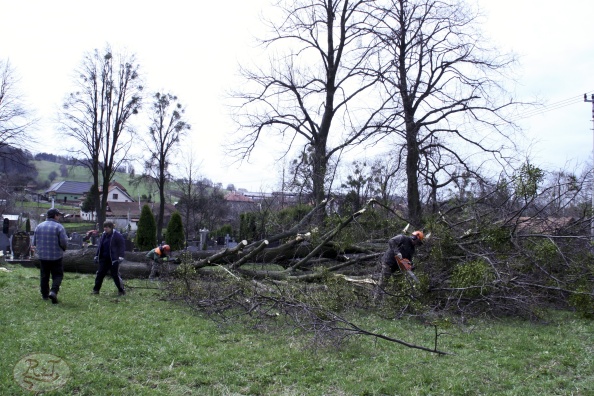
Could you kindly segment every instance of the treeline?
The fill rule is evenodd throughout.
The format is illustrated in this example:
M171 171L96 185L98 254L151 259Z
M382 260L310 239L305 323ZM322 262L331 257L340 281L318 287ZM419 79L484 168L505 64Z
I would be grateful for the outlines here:
M41 161L46 161L60 164L71 165L78 165L79 161L72 157L66 157L58 155L47 153L39 153L34 156L34 160Z
M34 156L34 160L41 161L46 161L65 165L74 166L85 166L85 159L80 159L72 157L66 157L58 155L47 153L39 153ZM127 166L123 165L117 168L117 172L126 173L134 173L134 170L132 166Z

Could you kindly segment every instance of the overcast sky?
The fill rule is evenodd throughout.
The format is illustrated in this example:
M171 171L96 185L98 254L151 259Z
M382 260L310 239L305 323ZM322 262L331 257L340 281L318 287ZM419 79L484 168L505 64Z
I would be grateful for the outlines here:
M28 102L42 119L40 130L44 136L51 136L55 128L51 122L66 94L71 91L73 71L79 66L85 52L104 48L106 43L136 55L150 91L163 90L176 94L187 109L187 118L192 126L191 144L198 159L203 161L200 173L214 181L258 191L276 189L281 167L272 163L272 157L261 150L251 165L229 166L221 149L227 133L235 128L224 105L224 95L237 81L238 62L250 57L252 37L261 31L259 17L269 0L237 0L194 2L185 0L153 1L105 0L98 2L75 0L0 0L0 59L9 59L20 78L20 87ZM530 154L539 165L551 168L575 168L590 160L593 148L592 104L583 102L583 93L594 94L594 36L588 31L594 11L594 0L566 0L562 2L545 0L477 0L488 19L484 31L502 51L519 54L517 97L530 101L537 97L546 103L541 112L530 112L520 123L530 140L534 141ZM46 144L37 150L58 153L60 145Z

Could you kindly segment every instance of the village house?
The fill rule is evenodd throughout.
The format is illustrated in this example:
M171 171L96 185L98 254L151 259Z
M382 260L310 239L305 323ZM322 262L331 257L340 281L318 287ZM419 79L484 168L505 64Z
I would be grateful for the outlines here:
M64 204L71 203L77 204L84 200L85 197L93 184L89 182L67 181L63 181L52 184L45 192L45 195L51 198L56 202L59 202Z
M105 219L113 222L116 228L123 232L133 232L137 230L138 223L142 207L145 203L135 201L121 184L112 181L109 186ZM176 211L175 205L169 204L165 204L164 223L166 225L170 218L172 213ZM81 209L80 214L82 219L89 221L96 221L96 214L94 211L90 212L85 212ZM158 211L158 203L149 203L151 210L155 215Z

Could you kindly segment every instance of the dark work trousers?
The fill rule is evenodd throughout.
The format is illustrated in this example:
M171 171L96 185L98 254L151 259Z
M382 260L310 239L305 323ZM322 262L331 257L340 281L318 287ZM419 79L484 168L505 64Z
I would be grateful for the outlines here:
M115 285L120 292L124 291L123 281L120 276L119 271L119 262L116 261L116 264L112 264L112 262L108 259L99 261L99 268L96 275L94 290L98 292L101 288L103 280L109 270L113 279Z
M49 283L50 275L52 279L52 285L51 289L54 293L58 294L63 278L64 273L62 259L56 260L40 260L40 291L43 297L48 297L50 290Z

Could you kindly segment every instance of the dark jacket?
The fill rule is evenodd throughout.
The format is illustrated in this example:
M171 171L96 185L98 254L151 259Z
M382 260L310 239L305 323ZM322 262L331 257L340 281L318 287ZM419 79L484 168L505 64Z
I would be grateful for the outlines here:
M397 267L397 263L394 257L399 253L405 258L412 262L413 257L415 253L415 246L413 242L412 238L405 235L399 235L390 239L388 243L389 247L384 256L384 262L394 269L398 268Z
M124 258L125 256L125 240L120 232L113 229L109 248L110 255L109 259L113 262L114 261L119 261L119 257ZM96 255L100 261L105 261L106 257L101 256L101 247L104 240L108 235L103 231L99 240L97 248Z

